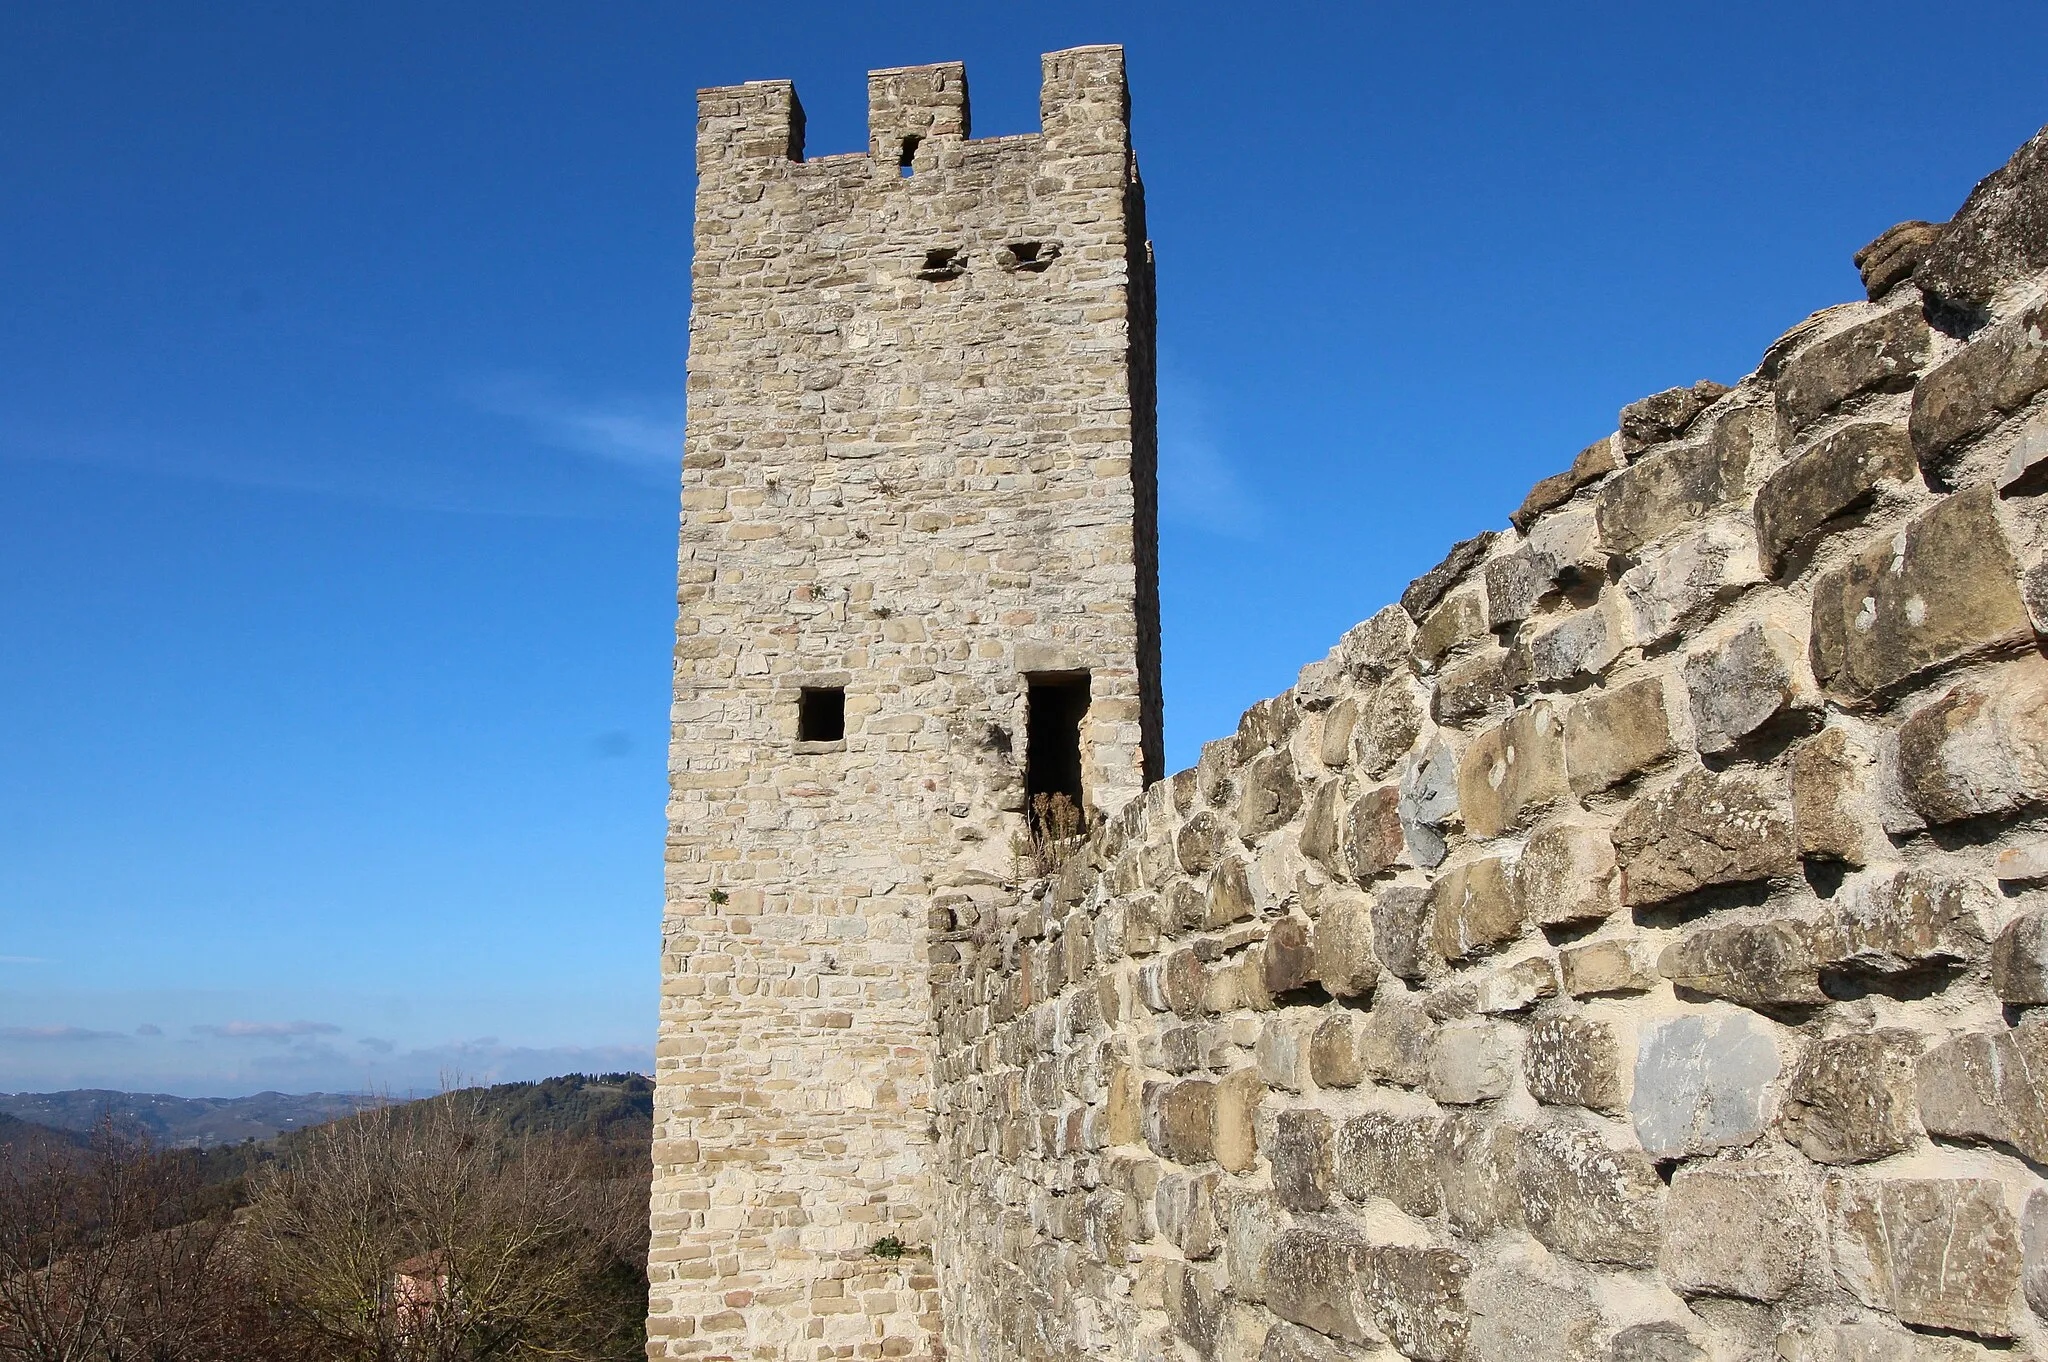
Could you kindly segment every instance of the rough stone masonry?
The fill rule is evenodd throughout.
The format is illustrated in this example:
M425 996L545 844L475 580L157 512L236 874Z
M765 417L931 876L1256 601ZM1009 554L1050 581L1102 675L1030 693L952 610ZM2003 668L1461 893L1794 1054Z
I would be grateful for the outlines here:
M1199 1359L1203 1362L1905 1362L2048 1358L2048 271L2048 130L1982 183L1948 224L1902 223L1857 254L1868 295L1796 325L1733 388L1701 382L1643 399L1493 531L1466 542L1178 775L1146 784L1158 717L1151 584L1150 296L1116 52L1048 56L1045 137L968 143L958 67L878 74L870 155L794 162L788 86L707 91L685 516L649 1355L674 1358ZM1084 672L1089 836L1048 879L1026 880L1012 860L1041 680ZM844 750L810 751L790 687L845 688ZM1037 295L1007 293L1017 243L1059 243ZM1053 172L1080 109L1101 164ZM943 178L1013 154L1017 180ZM926 106L958 86L958 122Z

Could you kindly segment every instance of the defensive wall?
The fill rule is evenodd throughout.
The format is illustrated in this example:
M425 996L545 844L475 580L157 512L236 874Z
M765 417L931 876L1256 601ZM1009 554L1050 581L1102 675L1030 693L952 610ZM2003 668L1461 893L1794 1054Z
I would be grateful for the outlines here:
M1493 531L1466 542L1200 757L1098 827L1055 879L1022 890L970 885L935 893L929 941L936 1022L934 1252L946 1356L971 1359L1198 1358L1206 1362L1854 1361L2041 1358L2048 1335L2048 563L2048 133L1981 185L1950 224L1904 223L1858 255L1869 296L1801 321L1732 389L1706 382L1643 399Z

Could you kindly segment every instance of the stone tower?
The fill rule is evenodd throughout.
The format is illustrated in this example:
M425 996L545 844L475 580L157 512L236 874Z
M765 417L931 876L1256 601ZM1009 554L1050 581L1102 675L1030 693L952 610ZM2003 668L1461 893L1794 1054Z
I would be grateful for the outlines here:
M702 91L680 560L653 1206L651 1358L928 1357L939 1329L928 1201L934 1047L929 968L952 947L932 942L933 920L1011 878L1031 795L1067 793L1096 819L1121 807L1161 773L1152 270L1120 48L1099 45L1043 58L1042 133L971 141L965 70L951 63L870 73L868 150L805 160L802 109L788 81Z

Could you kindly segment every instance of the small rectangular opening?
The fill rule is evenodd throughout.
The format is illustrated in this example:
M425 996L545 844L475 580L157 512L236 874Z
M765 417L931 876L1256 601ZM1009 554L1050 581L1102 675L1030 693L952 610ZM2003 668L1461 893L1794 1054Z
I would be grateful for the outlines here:
M843 688L806 687L799 690L798 737L799 742L841 742L845 735L845 693Z
M1089 675L1085 672L1032 675L1027 678L1026 794L1034 814L1063 798L1070 802L1076 822L1085 822L1082 773L1081 729L1089 704ZM1049 804L1041 805L1040 796L1046 796Z
M899 174L901 178L911 178L914 174L914 157L921 140L918 136L906 136L901 139L899 157Z

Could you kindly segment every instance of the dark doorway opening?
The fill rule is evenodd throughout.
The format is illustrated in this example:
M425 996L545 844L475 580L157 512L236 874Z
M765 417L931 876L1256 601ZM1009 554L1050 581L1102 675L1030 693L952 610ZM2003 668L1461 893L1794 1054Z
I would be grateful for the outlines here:
M1027 678L1026 794L1035 820L1045 821L1045 813L1063 797L1068 802L1075 825L1085 824L1082 779L1081 726L1089 706L1089 675L1085 672L1034 675Z
M804 687L799 692L798 742L841 742L845 735L845 693L843 688L822 688Z

